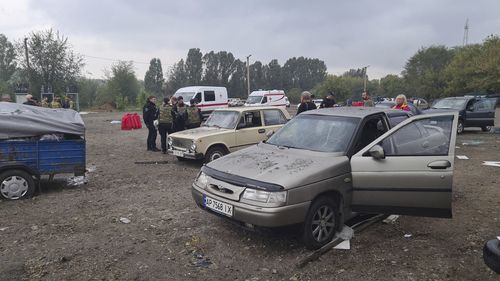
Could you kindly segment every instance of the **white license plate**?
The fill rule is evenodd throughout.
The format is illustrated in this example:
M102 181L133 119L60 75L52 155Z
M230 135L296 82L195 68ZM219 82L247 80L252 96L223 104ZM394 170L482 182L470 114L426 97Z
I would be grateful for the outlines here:
M181 151L175 150L173 150L173 155L176 156L183 157L184 155L185 154Z
M214 211L225 215L231 217L233 216L233 206L229 204L224 203L204 195L204 206Z

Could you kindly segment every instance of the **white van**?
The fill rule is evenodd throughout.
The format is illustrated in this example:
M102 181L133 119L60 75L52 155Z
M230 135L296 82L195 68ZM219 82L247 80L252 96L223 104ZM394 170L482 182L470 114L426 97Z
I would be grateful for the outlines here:
M190 100L194 98L198 101L197 107L199 107L204 117L207 117L210 113L216 109L228 107L228 96L226 87L202 86L191 86L178 89L173 96L177 97L182 96L185 104L190 106Z
M287 106L287 98L283 90L260 90L258 91L253 91L249 96L246 102L245 101L245 106Z

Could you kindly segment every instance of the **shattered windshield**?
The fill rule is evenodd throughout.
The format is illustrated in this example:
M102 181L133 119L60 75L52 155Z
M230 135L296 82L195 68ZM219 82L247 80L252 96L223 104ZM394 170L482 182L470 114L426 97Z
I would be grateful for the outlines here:
M350 141L360 119L334 116L310 115L299 115L290 121L273 135L267 142L268 144L290 148L304 149L313 151L328 152L346 152Z
M239 113L240 112L223 110L224 111L215 111L209 116L207 120L204 124L204 126L230 129L234 129L235 128L239 118Z

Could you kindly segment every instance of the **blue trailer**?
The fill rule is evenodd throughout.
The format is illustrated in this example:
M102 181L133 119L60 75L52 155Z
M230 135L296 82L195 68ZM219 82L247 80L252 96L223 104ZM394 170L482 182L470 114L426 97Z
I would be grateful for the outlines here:
M48 175L52 178L56 174L65 174L70 173L76 176L83 176L86 171L85 125L78 112L64 109L54 109L0 102L0 198L12 200L28 198L33 195L42 175Z
M65 174L70 173L76 176L84 176L86 169L85 139L79 139L77 140L45 141L0 141L0 194L3 198L12 200L28 198L32 196L42 175L47 175L52 176L56 174Z

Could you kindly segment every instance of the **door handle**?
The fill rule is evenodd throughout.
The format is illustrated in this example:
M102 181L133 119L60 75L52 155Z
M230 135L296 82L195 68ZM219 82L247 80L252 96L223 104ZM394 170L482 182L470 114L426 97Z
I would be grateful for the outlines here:
M432 169L445 169L451 167L451 163L449 161L445 160L437 160L439 161L434 161L428 164L427 166Z
M261 134L266 132L266 130L264 129L259 129L258 132L259 133Z

